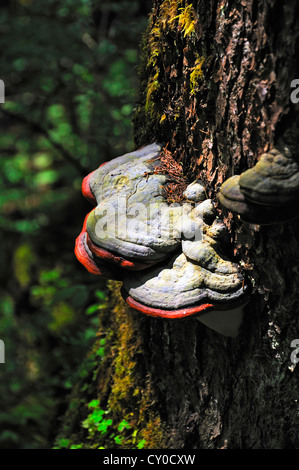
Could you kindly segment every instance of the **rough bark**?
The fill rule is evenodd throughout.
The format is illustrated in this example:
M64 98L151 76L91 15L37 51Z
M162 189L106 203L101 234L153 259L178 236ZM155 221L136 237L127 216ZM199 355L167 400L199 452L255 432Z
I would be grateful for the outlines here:
M150 59L153 50L146 49L148 67L142 62L144 95L136 119L137 144L156 139L168 142L176 159L183 160L184 170L189 178L199 177L206 182L210 196L214 198L221 183L229 176L240 173L254 165L262 153L272 147L288 128L293 127L298 140L298 108L290 102L290 82L298 76L298 3L291 0L283 2L274 1L205 1L192 2L195 13L194 34L188 35L180 27L174 28L170 18L165 26L160 17L164 2L155 2L147 42L151 47L154 27L159 27L161 52L156 61L158 84L150 98L154 101L150 119L145 111L148 87L155 69ZM237 339L226 339L191 320L181 324L173 324L149 321L148 355L150 359L150 372L164 420L172 429L169 439L170 446L205 448L225 447L240 448L282 448L299 446L296 430L298 425L298 371L290 361L290 342L298 336L298 221L266 227L255 226L243 223L220 211L230 230L235 253L254 287L242 331ZM199 58L204 58L201 75L193 91L190 77ZM189 4L181 2L181 9ZM149 127L140 124L143 120Z
M298 369L291 361L291 341L298 337L299 283L299 221L263 227L246 224L219 208L219 213L229 228L235 255L253 287L242 330L237 338L227 338L207 328L192 318L181 321L170 321L148 318L125 307L114 292L119 286L112 284L112 302L117 304L106 317L105 325L114 331L110 341L114 353L99 366L98 397L113 413L129 417L146 441L145 447L201 449L212 448L252 449L257 448L298 448ZM136 147L154 141L165 142L176 160L183 163L184 173L190 180L199 177L206 183L209 196L215 198L222 181L253 166L263 152L272 147L288 128L293 127L298 134L298 107L290 102L290 82L299 76L298 64L299 48L298 2L291 0L201 1L155 0L143 44L140 67L140 100L136 108L135 123ZM182 15L190 5L188 20ZM128 336L124 342L124 328Z

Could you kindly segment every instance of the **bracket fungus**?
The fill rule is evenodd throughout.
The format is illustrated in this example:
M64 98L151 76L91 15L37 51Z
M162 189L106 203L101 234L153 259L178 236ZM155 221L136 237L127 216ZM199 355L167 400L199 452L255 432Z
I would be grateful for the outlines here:
M155 317L168 318L184 318L196 314L196 318L215 330L229 336L234 336L238 333L243 316L242 307L247 303L249 290L241 273L238 265L230 260L222 253L226 247L223 243L227 234L226 226L218 219L214 218L214 221L209 225L203 222L203 231L201 240L182 240L182 251L177 253L166 263L141 272L128 274L123 280L123 294L128 304L139 311Z
M182 203L168 203L166 193L168 184L172 182L171 175L156 170L160 162L161 145L155 143L124 155L102 165L83 180L82 192L95 206L85 219L82 230L76 241L75 252L78 259L91 273L114 279L119 279L123 281L122 295L131 307L150 316L172 319L186 318L194 315L198 320L224 335L237 336L242 319L242 307L247 303L249 289L240 271L240 266L227 256L229 249L227 229L223 222L217 218L214 204L206 195L205 188L201 181L194 181L184 190Z
M241 219L250 223L263 225L287 221L292 219L298 216L299 190L299 166L288 148L284 146L283 150L273 149L262 155L260 159L254 167L247 170L240 175L235 175L231 177L222 184L218 198L221 205L227 209L240 215Z
M164 189L170 179L165 175L155 173L155 169L158 165L161 146L157 144L153 144L138 151L121 156L92 172L83 182L83 193L90 201L93 197L98 206L87 216L86 227L88 235L88 243L92 252L101 258L104 250L110 253L110 259L106 261L117 262L121 256L123 260L122 266L130 269L143 269L164 259L171 252L177 249L180 243L180 236L179 232L174 233L174 221L181 216L181 206L173 207L170 214L165 198Z

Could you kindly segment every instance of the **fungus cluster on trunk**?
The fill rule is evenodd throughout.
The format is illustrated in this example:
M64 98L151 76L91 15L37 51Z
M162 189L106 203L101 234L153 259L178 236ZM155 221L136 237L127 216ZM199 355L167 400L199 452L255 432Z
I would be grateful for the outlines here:
M95 206L85 219L81 233L76 239L75 253L79 261L93 274L123 281L122 294L127 303L134 309L151 316L172 319L180 319L193 316L206 325L225 335L234 336L238 333L242 319L242 308L248 301L249 288L244 279L239 266L233 259L226 225L217 217L214 203L207 198L204 186L201 181L195 181L185 189L182 203L168 203L166 195L167 186L173 182L170 175L155 171L159 164L162 145L154 143L138 150L119 157L101 166L86 177L82 184L82 192Z

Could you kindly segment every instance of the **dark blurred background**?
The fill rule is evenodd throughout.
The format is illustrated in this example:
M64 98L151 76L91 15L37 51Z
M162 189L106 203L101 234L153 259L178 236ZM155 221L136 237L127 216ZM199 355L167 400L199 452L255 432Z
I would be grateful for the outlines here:
M1 57L0 62L0 78L5 82L5 103L0 105L0 155L1 161L0 184L0 338L5 343L5 363L0 365L0 448L47 448L52 446L68 400L68 395L75 383L80 364L88 351L97 331L97 312L105 306L106 292L105 283L86 272L73 255L74 242L81 229L84 217L91 207L81 194L81 179L101 163L133 149L132 116L138 86L137 67L140 41L153 3L142 0L117 1L105 0L14 0L1 2L0 13Z

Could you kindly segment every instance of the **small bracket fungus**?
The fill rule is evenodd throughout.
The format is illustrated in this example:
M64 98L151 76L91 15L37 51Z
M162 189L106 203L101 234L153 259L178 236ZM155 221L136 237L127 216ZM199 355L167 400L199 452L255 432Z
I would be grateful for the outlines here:
M184 192L183 195L186 199L187 200L191 202L201 202L205 200L207 198L204 184L200 181L195 181L188 185L188 186Z
M218 198L221 205L227 209L240 215L241 219L248 222L261 225L282 222L293 219L299 215L298 209L299 197L299 165L292 156L288 148L284 147L283 153L277 149L273 149L267 153L263 154L257 164L240 175L236 175L231 177L222 184Z
M91 273L123 281L122 295L132 308L148 315L162 318L179 319L194 315L203 323L223 334L233 336L237 335L242 319L242 307L247 303L249 290L237 264L226 256L229 251L227 229L223 222L216 218L216 210L211 200L206 197L205 186L199 181L192 182L184 191L182 203L170 204L167 200L165 190L172 181L170 175L156 171L162 149L161 145L155 143L134 152L126 154L102 165L83 180L82 192L96 207L86 216L82 230L76 241L75 252L78 259Z
M240 177L240 189L247 199L258 204L274 206L291 203L299 201L299 168L298 163L293 159L289 150L285 148L283 153L274 148L267 153L263 154L260 159L254 167L244 172Z

